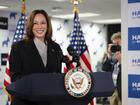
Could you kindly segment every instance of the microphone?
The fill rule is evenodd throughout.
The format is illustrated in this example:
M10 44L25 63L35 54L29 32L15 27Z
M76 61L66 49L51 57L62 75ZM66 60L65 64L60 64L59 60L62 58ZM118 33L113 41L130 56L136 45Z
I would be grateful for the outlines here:
M64 55L62 61L63 62L66 64L67 69L70 69L70 65L72 62L69 58L68 56Z
M79 67L81 65L80 62L80 57L76 54L75 56L74 54L72 61L77 63L76 67Z
M73 48L72 46L68 46L67 49L67 50L70 56L71 54L72 58L72 62L76 62L77 63L76 67L80 66L80 61L79 63L80 57L79 56Z
M73 56L74 54L74 50L72 46L68 46L67 49L67 50L69 54L69 55Z
M68 56L62 54L64 53L60 50L58 52L58 56L62 63L63 61L66 65L67 69L70 69L70 65L72 62L69 58Z
M63 54L62 50L60 48L56 47L54 47L53 49L52 47L52 52L55 52L57 56L58 60L58 61L62 63L62 62L66 64L67 69L70 69L70 65L72 62L69 58L68 56L64 55Z

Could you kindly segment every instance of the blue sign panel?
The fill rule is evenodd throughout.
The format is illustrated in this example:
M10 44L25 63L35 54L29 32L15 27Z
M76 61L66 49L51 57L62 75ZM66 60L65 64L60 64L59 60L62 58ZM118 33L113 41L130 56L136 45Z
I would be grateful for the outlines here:
M128 97L131 98L140 98L140 75L128 75Z
M140 0L128 0L128 3L135 3L140 2Z
M140 50L140 27L129 27L128 30L128 50L130 51L134 50L132 51L136 50Z

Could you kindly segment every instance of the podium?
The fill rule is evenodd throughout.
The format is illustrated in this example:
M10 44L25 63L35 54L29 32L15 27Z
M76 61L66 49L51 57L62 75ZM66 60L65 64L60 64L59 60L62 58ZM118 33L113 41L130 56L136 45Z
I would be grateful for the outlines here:
M64 76L65 74L54 73L38 74L33 74L26 76L23 78L14 82L11 84L6 88L8 92L16 97L36 102L43 102L48 101L52 104L50 105L87 105L94 97L111 96L113 92L114 88L113 82L112 79L112 75L111 73L103 72L97 72L93 73L90 73L92 80L92 86L88 94L85 96L81 98L76 98L69 95L65 88L64 83Z

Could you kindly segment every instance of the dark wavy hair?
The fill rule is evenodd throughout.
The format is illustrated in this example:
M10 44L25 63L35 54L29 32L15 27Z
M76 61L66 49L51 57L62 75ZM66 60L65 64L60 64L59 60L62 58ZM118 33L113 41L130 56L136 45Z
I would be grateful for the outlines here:
M52 40L52 27L50 18L45 10L41 10L40 9L32 11L30 15L27 20L26 29L26 37L24 38L31 40L35 39L34 38L34 35L32 30L34 23L34 19L37 14L41 14L45 16L43 17L45 17L47 22L47 28L48 26L47 31L48 32L46 32L44 41L47 40L47 41Z

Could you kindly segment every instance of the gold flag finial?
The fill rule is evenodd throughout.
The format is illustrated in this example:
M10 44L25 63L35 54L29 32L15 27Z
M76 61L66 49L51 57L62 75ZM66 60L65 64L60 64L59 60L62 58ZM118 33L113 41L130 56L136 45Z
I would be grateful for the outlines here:
M71 2L75 5L77 5L83 1L81 0L71 0Z
M78 12L79 14L79 10L77 5L83 1L81 0L71 0L71 1L73 4L73 12Z
M22 4L21 11L24 15L26 10L25 4L25 0L22 0Z

